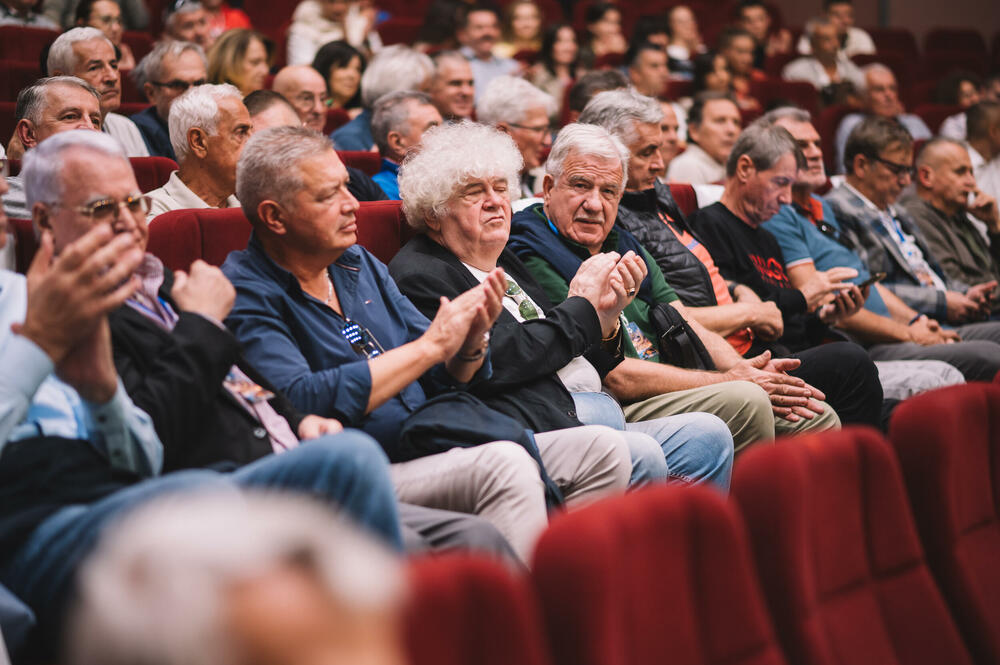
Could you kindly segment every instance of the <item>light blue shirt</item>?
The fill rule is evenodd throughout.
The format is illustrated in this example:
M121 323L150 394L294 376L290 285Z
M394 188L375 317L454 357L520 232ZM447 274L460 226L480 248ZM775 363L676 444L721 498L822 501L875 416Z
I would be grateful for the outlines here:
M486 60L477 58L470 47L463 47L459 50L469 61L474 78L475 98L480 99L491 81L500 76L513 74L519 69L518 61L508 58L500 58L493 56Z
M54 376L54 367L49 356L31 340L11 332L10 323L23 321L27 310L27 291L25 277L9 271L0 271L0 366L3 370L0 374L0 460L6 443L41 436L53 436L90 441L114 468L130 471L143 476L156 476L162 468L163 448L148 415L132 403L119 380L117 389L112 399L103 405L85 402L74 389Z

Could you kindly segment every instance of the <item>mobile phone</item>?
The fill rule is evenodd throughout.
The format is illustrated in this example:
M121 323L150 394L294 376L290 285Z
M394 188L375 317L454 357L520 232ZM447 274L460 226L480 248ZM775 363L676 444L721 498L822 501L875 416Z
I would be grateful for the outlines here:
M887 272L877 272L870 275L870 277L861 283L857 285L859 289L863 289L875 283L883 280L887 276Z

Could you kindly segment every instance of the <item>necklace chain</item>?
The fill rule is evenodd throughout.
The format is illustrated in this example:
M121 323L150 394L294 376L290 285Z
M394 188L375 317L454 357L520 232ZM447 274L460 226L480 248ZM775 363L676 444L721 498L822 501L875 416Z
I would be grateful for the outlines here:
M331 278L328 271L324 271L328 286L327 293L326 304L329 305L333 299L334 293L334 286Z

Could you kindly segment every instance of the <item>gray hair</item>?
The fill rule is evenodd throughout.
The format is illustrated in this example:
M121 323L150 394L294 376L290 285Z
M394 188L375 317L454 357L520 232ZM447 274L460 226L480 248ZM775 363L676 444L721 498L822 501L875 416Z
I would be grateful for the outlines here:
M305 185L299 166L303 160L335 150L327 136L301 126L281 126L254 133L245 145L237 165L236 178L236 194L246 217L253 223L260 223L257 209L262 201L272 200L286 206Z
M70 619L68 660L74 665L229 665L239 661L240 646L226 626L227 594L236 584L249 583L270 572L287 568L301 570L317 581L321 592L350 613L383 613L400 607L406 582L398 559L348 521L311 499L290 494L254 492L238 493L219 489L167 497L138 508L108 530L80 570L78 600Z
M553 97L522 78L511 76L501 76L492 80L476 103L476 117L479 122L491 125L496 125L501 122L512 123L522 122L530 111L542 108L547 118L554 116L559 106Z
M69 30L60 35L51 45L48 54L46 64L47 73L60 72L65 74L72 73L76 67L76 57L73 51L73 45L77 43L100 39L108 43L114 49L112 42L98 29L91 27L78 27Z
M434 73L434 66L429 56L401 43L382 48L376 53L361 78L361 97L363 105L367 108L372 108L377 100L385 94L402 90L420 90L425 82Z
M565 160L571 153L580 156L594 156L606 159L617 159L621 164L622 172L619 193L624 192L628 176L629 151L620 139L600 125L577 122L566 126L561 129L552 147L545 165L545 172L557 181L562 174Z
M779 121L788 119L794 122L807 123L813 122L809 112L797 107L789 106L784 106L769 111L754 121L751 125L758 125L764 127L772 126L778 123Z
M878 72L891 74L895 79L895 74L891 68L881 63L875 62L876 63L871 63L860 68L863 75L862 79L859 81L860 85L859 93L867 94L868 82L868 74Z
M175 17L201 10L204 8L200 2L190 1L181 2L175 10L169 6L164 10L164 26L168 32L172 32L174 27Z
M495 177L503 177L508 181L507 198L520 190L520 172L523 166L523 159L512 138L495 128L466 120L459 123L449 123L432 128L423 135L420 150L410 152L401 164L398 178L403 210L410 225L417 230L425 230L427 218L439 218L446 213L448 203L458 188L472 179Z
M48 92L50 87L58 85L76 86L92 94L99 103L100 95L95 88L85 81L74 76L54 76L40 79L33 84L21 90L17 97L15 116L15 120L27 119L34 125L38 125L41 119L41 115L48 103Z
M387 142L389 133L393 131L403 131L410 116L410 111L413 106L432 105L430 97L423 92L411 91L397 91L380 97L375 104L371 121L372 136L377 147L383 156L388 155L390 150Z
M210 135L215 135L219 111L219 102L225 99L236 99L242 103L242 95L236 87L230 84L207 84L193 87L175 99L171 107L168 121L170 140L179 164L183 163L189 151L187 134L192 127L200 128Z
M65 194L62 185L62 168L65 162L63 158L64 153L76 149L89 151L108 157L119 158L128 163L128 159L122 146L117 140L106 133L83 129L78 129L58 133L42 141L39 145L25 153L21 173L24 186L27 205L30 210L38 202L49 204L57 203Z
M617 137L627 145L633 142L637 137L635 123L654 123L659 125L663 117L663 111L658 101L639 93L633 88L603 91L594 96L584 109L579 118L579 123L598 125Z
M744 155L748 156L758 171L764 171L772 168L779 159L787 154L793 154L798 169L806 167L805 159L795 140L786 128L777 125L771 126L763 126L754 124L743 130L732 149L726 163L726 172L728 177L735 175L739 158Z
M162 61L167 57L178 58L184 53L190 51L198 55L207 69L207 58L202 48L193 42L165 40L157 43L151 51L136 65L131 74L133 80L138 89L142 90L146 82L162 80L163 74Z
M813 36L816 28L823 26L828 26L833 24L832 19L825 15L810 18L807 22L804 29L806 35L810 38Z

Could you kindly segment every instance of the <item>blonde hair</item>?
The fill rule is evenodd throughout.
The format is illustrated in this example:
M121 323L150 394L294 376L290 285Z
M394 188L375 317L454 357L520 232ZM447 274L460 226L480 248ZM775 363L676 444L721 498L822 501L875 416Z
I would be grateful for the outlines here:
M248 29L232 29L223 33L216 41L207 54L208 60L207 77L209 82L217 84L230 83L243 91L241 67L250 45L255 39L261 42L267 53L269 64L273 55L274 48L273 44L267 37L256 31Z

